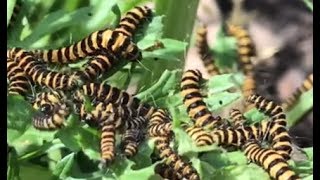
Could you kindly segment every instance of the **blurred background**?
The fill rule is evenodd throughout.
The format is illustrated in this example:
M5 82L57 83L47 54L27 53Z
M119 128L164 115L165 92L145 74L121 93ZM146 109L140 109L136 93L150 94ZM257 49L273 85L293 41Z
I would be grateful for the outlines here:
M218 30L221 25L221 21L224 16L228 16L228 19L236 23L243 23L248 25L249 32L253 39L257 50L257 58L252 62L256 65L255 72L258 93L277 102L282 101L290 95L296 88L300 86L307 75L313 72L313 16L312 12L306 5L303 0L293 0L289 1L285 0L231 0L224 1L222 0L200 0L197 15L198 21L206 25L208 29L208 37L209 44L213 45ZM300 123L290 129L291 133L295 138L296 144L303 147L308 147L313 145L313 109L303 117ZM185 69L196 68L200 69L207 78L208 76L195 47L191 45L191 47L187 55L187 59ZM199 23L195 22L195 28L199 26Z

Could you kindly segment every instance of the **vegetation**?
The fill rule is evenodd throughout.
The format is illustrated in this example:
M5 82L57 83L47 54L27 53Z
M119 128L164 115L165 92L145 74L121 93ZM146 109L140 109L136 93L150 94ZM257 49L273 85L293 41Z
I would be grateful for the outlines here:
M155 0L156 15L148 26L134 38L140 48L144 49L153 45L157 41L163 42L165 48L150 52L144 51L142 63L136 64L128 64L106 79L107 83L122 89L126 89L132 84L137 85L136 96L149 104L168 109L173 119L175 138L174 146L179 154L190 160L199 173L202 179L257 179L269 179L269 175L258 166L252 163L248 164L247 160L242 151L225 152L222 148L214 145L205 147L196 147L179 125L190 120L183 105L179 90L179 85L187 48L191 45L192 29L194 25L198 1L185 0L171 1ZM32 126L31 119L34 112L31 105L19 96L7 96L8 111L7 116L7 142L13 149L8 155L7 179L63 179L74 180L87 179L91 180L98 179L161 179L160 176L154 174L154 168L159 162L153 163L151 158L154 148L153 141L147 139L140 147L138 154L130 160L124 157L118 156L110 168L100 168L99 136L97 130L89 127L80 121L78 117L72 114L67 121L67 126L61 130L50 132L44 132L37 130ZM110 0L106 1L90 0L57 1L51 0L42 1L37 0L27 0L24 4L18 18L22 23L16 23L14 28L9 31L7 47L20 47L28 49L61 47L81 39L91 32L108 27L113 28L119 21L121 15L135 6L148 2L144 0L122 1ZM205 100L211 111L218 113L225 107L242 99L241 91L232 92L226 91L232 88L238 89L243 82L243 73L239 73L226 74L215 76L203 82L203 86L208 95ZM231 66L235 65L235 59L225 57L235 57L235 39L225 36L221 29L216 38L215 45L212 49L217 56L218 66ZM290 164L297 173L306 180L313 178L313 148L305 148L302 153L307 157L301 161L289 160ZM288 113L289 125L294 125L313 105L313 90L304 93L301 101ZM264 116L255 109L245 114L248 119L253 122L262 120ZM16 0L8 0L7 25L11 16ZM72 64L71 67L76 67L81 64Z

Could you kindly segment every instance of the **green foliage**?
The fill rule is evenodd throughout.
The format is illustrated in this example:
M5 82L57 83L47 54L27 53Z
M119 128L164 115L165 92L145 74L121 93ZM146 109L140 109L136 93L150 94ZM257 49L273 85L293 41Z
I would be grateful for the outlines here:
M255 164L249 164L242 151L227 152L222 148L215 145L204 147L197 147L180 127L180 123L189 123L190 119L183 104L179 89L183 56L187 48L195 17L198 1L188 4L188 1L156 1L157 14L143 32L139 32L134 39L142 50L154 45L158 40L164 44L164 48L153 51L143 51L143 59L141 63L135 65L131 64L116 69L114 75L105 77L107 82L122 89L126 89L130 84L138 84L136 97L149 104L168 109L173 118L173 130L175 134L175 140L172 147L181 155L190 160L199 173L202 179L220 179L224 180L243 179L269 179L268 174ZM100 156L99 147L100 132L80 122L78 117L73 114L68 117L65 128L57 131L45 132L37 130L32 127L32 117L35 113L29 103L19 96L7 96L8 111L7 116L7 143L13 150L8 154L7 171L8 179L63 179L74 180L87 179L91 180L102 179L108 180L115 179L161 179L154 174L154 168L159 161L153 163L151 157L154 150L154 142L148 139L141 144L137 155L130 160L118 154L114 163L108 168L99 167ZM29 49L36 48L57 48L76 41L96 30L115 26L119 20L120 14L147 0L121 1L101 1L97 0L83 1L79 0L58 2L52 0L48 1L30 0L25 2L27 7L34 5L44 7L39 9L29 8L18 20L18 27L9 34L7 46L12 47L18 46ZM204 100L214 113L222 110L231 104L243 99L239 90L244 78L242 73L232 73L215 76L202 83L208 95ZM218 67L232 68L235 60L235 39L226 37L220 29L213 50L217 58ZM298 105L288 113L289 123L293 125L301 115L313 106L312 100L313 92L306 92L302 98L307 101L299 100ZM313 148L303 149L308 158L298 162L292 161L292 166L304 175L304 179L311 179L313 170ZM244 115L252 122L256 122L266 118L263 114L254 109ZM7 23L8 23L16 0L8 0ZM185 21L180 21L173 17L182 17ZM75 68L80 66L79 64L69 65ZM178 2L183 4L177 8ZM181 7L188 7L189 11L185 9ZM188 12L188 17L183 15ZM42 15L46 15L43 19Z

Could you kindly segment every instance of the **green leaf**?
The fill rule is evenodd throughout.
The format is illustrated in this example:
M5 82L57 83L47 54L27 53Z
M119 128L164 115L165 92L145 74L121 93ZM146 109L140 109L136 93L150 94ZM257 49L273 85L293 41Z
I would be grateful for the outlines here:
M256 180L258 176L260 180L268 180L270 179L268 173L264 171L261 167L256 165L252 163L248 165L244 165L228 166L221 169L217 170L214 176L211 177L215 179L226 180L232 179L235 180L244 180L242 179L251 180Z
M110 0L106 1L96 1L91 11L93 15L87 20L86 27L87 31L91 32L106 27L106 24L110 26L112 23L109 22L114 18L114 14L115 15L113 10L117 10L113 8L116 6L117 6L115 0ZM121 14L117 14L121 12L116 12L116 15L118 16Z
M9 25L10 19L12 15L14 7L16 3L16 0L9 0L11 1L7 1L7 27Z
M209 79L208 84L208 90L210 94L221 92L229 89L233 87L239 87L243 83L244 77L242 73L238 73L234 74L226 74L216 75Z
M178 75L179 71L175 70L176 71L171 71L165 70L162 75L158 81L148 89L136 95L136 97L144 101L149 101L153 99L156 99L160 97L166 96L169 91L175 88L178 77Z
M154 164L148 167L137 170L132 170L131 167L133 164L130 163L124 171L124 173L118 176L118 178L119 180L136 179L149 179L150 177L154 175L154 169L157 163Z
M131 159L135 162L135 165L132 166L132 169L139 169L147 167L151 165L152 164L151 157L150 157L154 150L154 141L149 139L149 140L143 142L139 147L138 153Z
M249 121L249 125L251 123L259 122L267 118L267 116L266 115L255 108L252 109L244 113L244 115L247 120L248 123Z
M20 167L19 169L19 164L17 159L17 155L14 149L15 148L9 147L10 148L10 152L8 153L7 162L7 178L8 180L15 179L20 179L19 175Z
M305 180L313 180L313 175L309 175L311 176L308 176L302 179Z
M313 108L313 89L310 90L302 94L298 99L296 104L290 111L286 113L287 115L287 119L288 125L289 127L293 126L299 122L299 121L305 113L309 112L309 110Z
M83 22L88 21L89 16L88 15L92 9L91 7L84 7L70 13L64 12L66 11L61 10L48 14L38 25L33 31L31 35L24 39L23 44L17 45L21 47L30 49L30 47L36 48L38 47L33 47L32 44L46 35L51 34L65 27L66 27L78 24L79 22Z
M241 93L239 92L232 93L228 92L218 92L220 93L210 94L209 93L208 98L205 98L204 101L208 106L210 111L213 111L221 109L221 108L226 106L232 103L236 100L241 97Z
M69 174L74 162L74 158L75 154L73 153L68 154L70 155L65 156L62 160L57 163L55 169L53 170L53 174L63 179L69 176Z
M155 16L154 18L153 16L151 23L150 22L144 34L146 35L142 37L137 44L140 49L144 49L153 45L155 41L160 39L162 36L162 30L163 26L162 22L163 16Z
M172 39L159 39L158 41L164 44L164 48L157 49L151 52L145 51L144 50L143 55L144 59L148 59L150 61L153 59L158 58L156 59L166 60L179 61L178 54L184 51L185 51L186 47L187 47L187 43L179 41ZM152 42L148 42L148 45L145 41L144 43L146 44L145 47L150 47L154 45L155 41L150 41Z
M22 177L22 179L50 179L54 178L52 174L49 170L50 169L45 168L41 166L30 163L21 163L20 170L20 177Z
M313 12L313 2L309 0L303 0L307 7Z
M34 112L32 106L28 102L24 100L22 96L13 96L9 95L7 98L7 140L9 144L22 135L30 126L32 122L31 121Z

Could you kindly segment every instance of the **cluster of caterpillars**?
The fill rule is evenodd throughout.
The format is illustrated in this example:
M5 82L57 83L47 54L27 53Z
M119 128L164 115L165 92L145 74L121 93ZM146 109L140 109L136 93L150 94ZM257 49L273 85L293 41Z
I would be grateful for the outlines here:
M115 29L106 29L94 32L75 44L57 49L29 51L18 47L7 50L7 76L9 80L8 95L20 95L28 99L30 90L33 85L44 87L30 101L37 112L33 118L33 126L40 130L56 130L64 127L66 119L72 112L78 115L82 121L93 127L98 128L101 132L101 138L100 145L102 162L107 165L113 162L115 158L115 135L118 131L122 135L121 146L126 157L130 158L138 152L139 144L147 137L155 140L155 147L159 154L160 158L165 160L155 168L155 172L168 179L187 179L196 180L201 178L193 166L183 158L169 145L174 138L170 115L167 111L149 105L128 93L105 83L93 82L123 60L134 62L142 60L141 49L131 40L137 30L145 23L150 21L152 17L152 10L145 6L140 6L128 11ZM298 179L297 175L290 169L287 163L292 150L290 137L286 128L286 117L281 106L258 95L254 94L255 89L250 58L254 53L252 42L246 31L238 27L230 25L227 33L237 38L238 44L238 50L239 58L247 78L244 83L243 90L247 103L253 105L262 112L269 116L269 119L250 125L245 124L246 120L239 110L233 109L230 113L231 122L224 122L222 117L212 115L203 100L200 90L201 73L197 70L189 70L183 73L181 84L181 94L189 116L194 125L182 124L182 126L197 146L210 145L214 143L224 146L233 146L244 151L249 160L262 166L274 179ZM196 45L210 75L220 74L219 69L213 64L213 56L206 41L206 29L202 28L198 32L199 38ZM48 64L58 64L63 65L76 62L83 58L89 58L83 69L67 73L57 72L48 68ZM312 87L313 80L312 74L299 90L282 106L288 109L303 92ZM264 148L259 144L263 141L268 141L270 148ZM85 105L88 99L92 106L90 111Z

